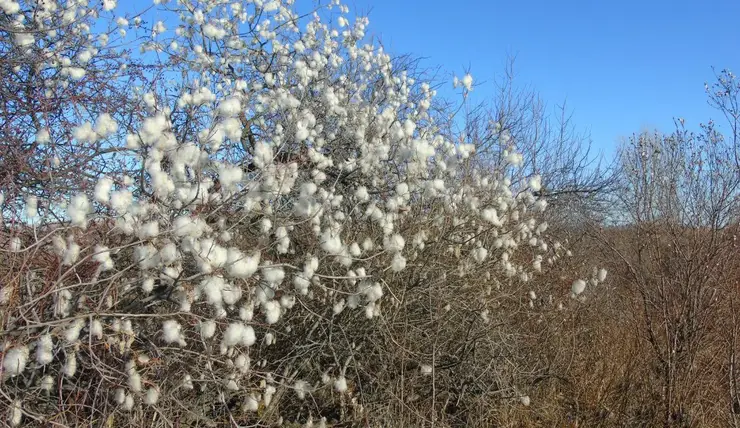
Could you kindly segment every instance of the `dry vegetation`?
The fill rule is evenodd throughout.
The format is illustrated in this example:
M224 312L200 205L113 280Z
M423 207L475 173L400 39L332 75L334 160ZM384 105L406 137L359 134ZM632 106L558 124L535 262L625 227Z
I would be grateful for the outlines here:
M296 15L291 2L189 0L155 3L156 13L169 14L173 31L152 19L150 8L118 17L112 2L0 0L0 100L0 425L5 426L178 427L307 426L366 427L719 427L740 425L738 285L739 84L728 70L718 73L707 97L726 120L723 128L711 121L692 134L680 120L673 134L637 134L626 140L613 161L597 162L563 106L552 115L536 92L517 88L511 67L502 77L497 98L471 106L472 76L455 79L462 102L442 101L424 81L428 75L411 56L392 58L365 37L365 19L350 20L345 6L317 7L316 17Z

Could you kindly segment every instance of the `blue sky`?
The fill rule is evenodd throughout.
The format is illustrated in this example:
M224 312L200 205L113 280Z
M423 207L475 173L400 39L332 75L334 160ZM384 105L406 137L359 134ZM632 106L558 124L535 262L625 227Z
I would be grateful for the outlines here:
M503 71L508 54L515 55L519 83L533 85L550 105L567 101L574 114L575 124L582 130L590 130L594 147L608 155L612 153L620 137L645 128L671 131L674 117L683 117L692 127L712 117L721 119L706 103L704 83L713 79L712 66L740 71L740 1L732 0L689 1L685 0L551 1L547 0L507 1L443 0L349 0L348 4L353 12L370 16L369 33L380 37L387 49L394 53L410 53L427 58L424 65L441 67L451 76L469 67L477 82L489 82L475 91L478 98L492 93L494 78Z

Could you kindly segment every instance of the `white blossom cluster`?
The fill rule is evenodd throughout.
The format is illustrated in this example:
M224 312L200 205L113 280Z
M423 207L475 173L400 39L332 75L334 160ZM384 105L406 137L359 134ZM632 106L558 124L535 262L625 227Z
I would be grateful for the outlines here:
M136 167L102 174L93 188L69 194L59 209L65 223L48 236L50 251L58 257L62 273L39 291L34 304L49 304L36 326L20 318L7 321L8 331L24 331L4 338L2 368L3 382L30 382L47 393L85 372L87 376L105 376L117 406L126 411L159 404L195 388L214 387L223 394L243 392L246 412L269 406L279 385L288 384L301 400L325 384L339 394L351 391L351 372L337 367L295 375L269 372L257 349L277 345L281 331L289 331L307 308L326 307L334 318L354 310L369 319L383 316L383 305L394 304L393 289L415 273L436 272L465 278L485 270L489 283L524 282L566 253L563 247L547 238L547 223L541 220L547 201L535 196L542 184L538 176L525 183L512 182L505 169L519 167L522 155L507 147L507 167L499 172L473 168L474 145L442 136L432 107L436 91L395 68L392 56L365 38L368 19L351 16L347 7L336 2L302 19L290 0L155 0L154 5L164 18L145 24L136 14L116 15L116 1L0 1L0 8L7 19L33 31L15 33L18 49L36 48L70 85L92 72L100 46L106 44L109 33L74 17L106 15L125 41L127 29L143 34L138 61L153 61L165 76L177 76L176 82L152 79L148 89L136 88L140 109L130 123L118 123L113 112L100 112L92 121L76 124L68 138L88 146L107 140ZM76 57L57 57L51 40L62 23L70 30L88 34L90 46L80 46ZM155 353L158 364L174 366L185 350L205 355L174 374L151 369ZM42 411L22 413L24 396L11 411L12 426ZM26 200L27 218L39 217L36 198ZM469 74L454 83L470 92L474 80ZM102 360L114 368L104 374L91 367ZM14 291L5 286L2 303L10 302ZM87 277L74 273L89 265L94 267ZM581 294L586 283L573 284L573 294ZM11 242L13 251L23 251L21 240ZM109 227L93 241L89 232ZM48 131L40 129L36 139L48 138ZM604 281L606 271L595 274L596 281ZM335 28L328 24L327 15L334 15Z

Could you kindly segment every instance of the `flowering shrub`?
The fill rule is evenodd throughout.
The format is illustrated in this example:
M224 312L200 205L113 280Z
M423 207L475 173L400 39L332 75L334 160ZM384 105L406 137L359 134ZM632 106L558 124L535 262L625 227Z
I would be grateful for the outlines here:
M393 58L365 36L368 19L351 16L347 7L336 2L301 15L291 0L176 1L155 0L152 10L117 12L116 1L0 0L2 23L0 42L18 70L8 79L39 97L14 119L16 137L34 148L28 154L33 177L19 172L4 190L2 267L2 397L11 425L34 421L67 426L106 420L111 424L244 423L291 421L362 420L411 387L414 393L399 402L429 402L441 414L461 407L465 389L442 397L440 385L458 383L453 370L464 369L489 389L466 394L505 397L529 405L504 366L490 367L505 342L494 336L508 330L506 307L518 307L531 277L566 253L564 247L550 240L541 214L548 204L534 194L542 186L540 178L512 182L510 176L523 160L510 138L503 138L506 163L490 172L474 168L475 145L442 137L433 108L435 90L394 66ZM473 88L470 74L457 82L467 94ZM573 294L583 293L586 282L573 283ZM83 94L67 104L61 101L72 92Z

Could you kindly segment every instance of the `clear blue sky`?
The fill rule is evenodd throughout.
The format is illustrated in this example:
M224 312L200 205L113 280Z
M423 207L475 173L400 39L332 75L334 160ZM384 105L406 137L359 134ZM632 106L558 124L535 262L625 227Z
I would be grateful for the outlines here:
M574 112L574 119L581 130L590 130L595 148L611 154L620 137L648 128L671 131L674 117L684 117L692 127L712 117L720 119L706 104L704 82L713 80L712 68L729 68L740 74L740 0L655 0L579 1L523 0L494 1L456 0L348 0L348 4L354 13L370 15L369 33L380 37L387 49L394 53L410 53L428 58L424 64L431 66L440 65L451 76L454 71L460 75L468 65L477 82L488 81L488 85L475 89L478 97L491 93L493 78L502 71L508 54L517 55L516 68L520 83L533 85L550 105L566 100Z

